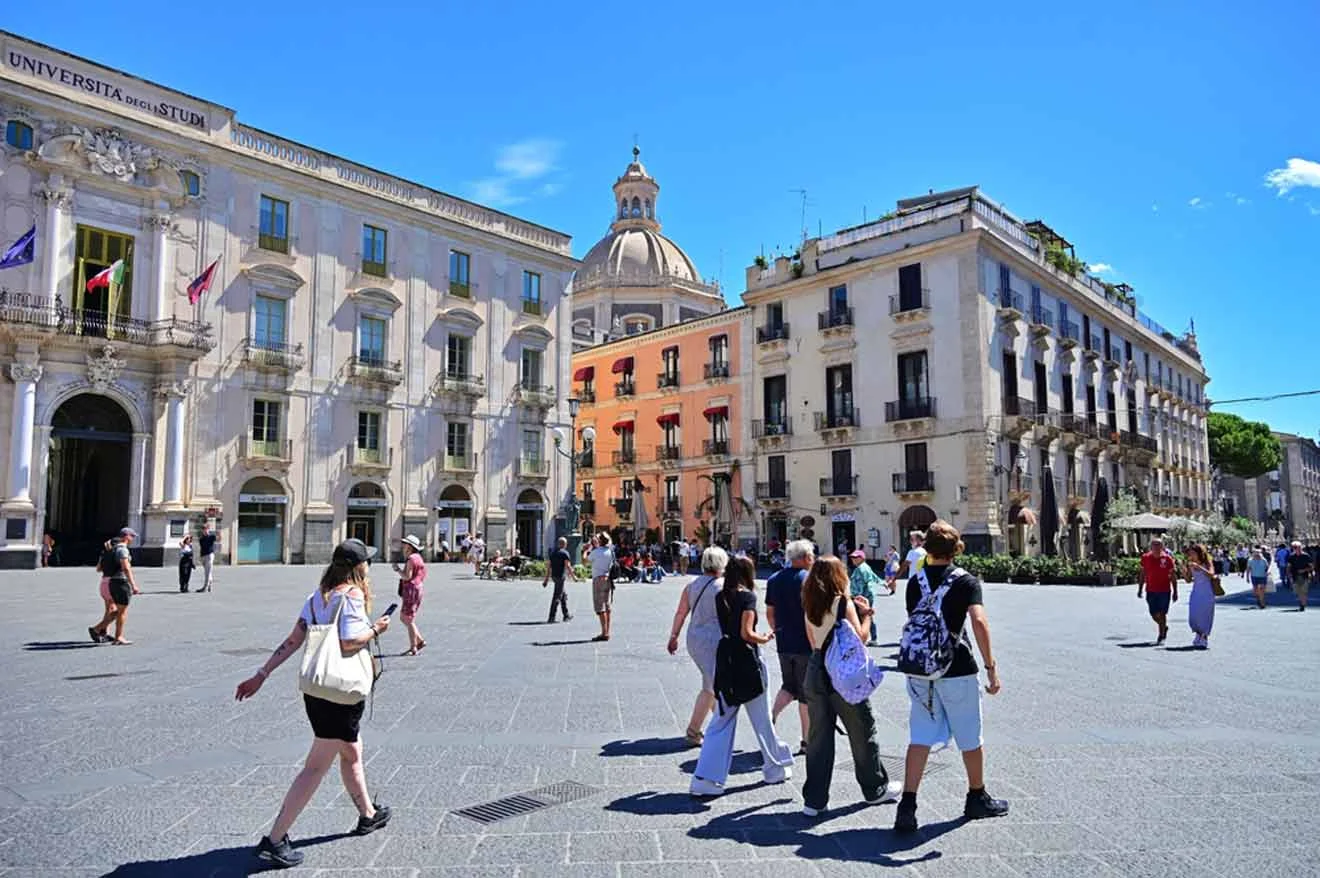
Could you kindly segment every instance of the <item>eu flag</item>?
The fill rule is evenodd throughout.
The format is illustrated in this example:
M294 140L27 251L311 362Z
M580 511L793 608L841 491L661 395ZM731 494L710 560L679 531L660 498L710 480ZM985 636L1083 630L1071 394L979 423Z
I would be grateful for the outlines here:
M35 246L35 225L29 231L17 239L0 257L0 269L10 268L34 262Z

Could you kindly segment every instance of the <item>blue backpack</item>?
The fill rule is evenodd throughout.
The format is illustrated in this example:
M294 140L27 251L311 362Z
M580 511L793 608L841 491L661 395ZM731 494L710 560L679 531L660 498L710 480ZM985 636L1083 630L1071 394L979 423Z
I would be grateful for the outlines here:
M884 672L873 660L867 648L846 617L848 597L842 597L838 605L836 622L823 647L825 666L834 689L848 704L858 704L866 700L883 680Z

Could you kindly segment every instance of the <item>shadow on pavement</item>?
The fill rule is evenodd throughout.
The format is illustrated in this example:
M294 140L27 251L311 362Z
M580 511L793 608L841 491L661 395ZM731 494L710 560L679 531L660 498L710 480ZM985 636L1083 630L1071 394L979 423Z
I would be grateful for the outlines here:
M1144 648L1152 648L1158 645L1153 641L1145 641L1143 642L1117 643L1116 646L1123 649Z
M545 621L511 621L506 623L508 626L542 626L556 623Z
M696 749L680 736L672 738L650 738L607 742L602 746L600 755L606 757L631 756L655 756L670 755Z
M180 878L184 876L207 876L211 878L228 878L232 876L242 876L269 871L277 867L256 860L253 844L240 847L221 848L166 860L136 862L123 865L106 874L105 878ZM336 833L294 841L294 848L303 848L350 837L352 833Z
M729 772L730 775L748 774L762 771L763 759L759 752L739 752L733 756ZM691 759L679 764L679 770L686 774L694 774L697 763L697 759Z
M1207 651L1191 645L1183 645L1185 646L1168 647L1164 648L1166 652L1202 652Z
M592 637L587 639L552 641L542 641L544 642L532 641L529 645L536 647L545 647L590 644L596 642Z
M102 644L93 643L88 640L74 641L30 642L24 644L23 649L27 651L42 651L96 648Z

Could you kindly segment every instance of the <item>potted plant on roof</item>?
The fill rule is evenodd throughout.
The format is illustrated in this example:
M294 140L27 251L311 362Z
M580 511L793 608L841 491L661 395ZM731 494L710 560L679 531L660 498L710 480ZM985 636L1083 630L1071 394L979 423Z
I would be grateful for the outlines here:
M766 270L769 265L767 258L762 254L757 254L754 259L754 265L761 270Z

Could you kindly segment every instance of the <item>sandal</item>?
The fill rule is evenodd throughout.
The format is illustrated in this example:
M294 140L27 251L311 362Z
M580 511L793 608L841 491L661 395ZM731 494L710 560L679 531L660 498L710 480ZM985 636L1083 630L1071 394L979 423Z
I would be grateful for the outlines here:
M411 648L402 653L403 656L417 656L417 649Z
M113 639L109 642L113 645L131 645L134 643L132 641L124 639Z
M690 745L696 747L702 746L704 739L704 733L700 730L688 728L684 737L686 742Z
M425 640L420 640L417 644L415 648L415 652L420 652L427 645Z

